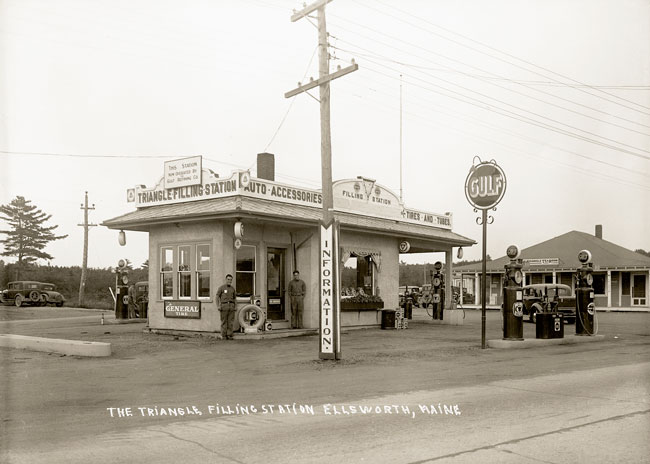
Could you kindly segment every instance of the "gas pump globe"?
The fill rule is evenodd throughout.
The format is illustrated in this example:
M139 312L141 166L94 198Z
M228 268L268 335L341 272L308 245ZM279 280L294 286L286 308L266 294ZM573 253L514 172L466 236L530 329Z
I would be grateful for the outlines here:
M594 324L596 317L596 313L594 301L593 276L593 269L592 256L589 250L581 250L578 255L578 260L582 263L581 268L578 269L576 275L576 335L595 335Z
M503 303L502 307L504 340L523 340L523 292L522 287L523 275L521 270L523 266L522 261L519 257L521 252L516 245L512 245L507 248L506 254L510 259L510 263L505 265L505 276L503 290Z

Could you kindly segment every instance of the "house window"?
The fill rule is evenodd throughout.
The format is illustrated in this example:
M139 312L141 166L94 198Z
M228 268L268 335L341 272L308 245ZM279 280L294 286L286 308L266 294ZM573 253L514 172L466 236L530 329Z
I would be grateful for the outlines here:
M236 254L236 278L235 282L236 294L239 297L248 297L255 295L256 273L256 247L251 245L242 245Z
M178 269L178 288L179 298L189 299L192 295L191 290L191 264L190 260L191 246L178 246L178 253L179 260Z
M592 286L594 290L595 295L606 295L606 274L593 274L593 282Z
M210 271L211 265L210 244L200 244L196 246L196 278L197 298L210 298Z
M173 247L163 247L161 250L161 299L168 299L173 298Z

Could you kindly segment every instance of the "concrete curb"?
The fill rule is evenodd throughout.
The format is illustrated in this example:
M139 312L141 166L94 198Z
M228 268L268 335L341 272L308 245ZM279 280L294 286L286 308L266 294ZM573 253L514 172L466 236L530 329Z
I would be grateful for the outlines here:
M25 349L35 351L50 352L71 355L91 357L106 357L111 355L111 344L109 343L74 340L55 339L9 334L0 334L0 347L5 347L17 349Z
M535 339L513 340L488 340L486 345L490 348L507 349L520 349L553 345L559 345L584 343L604 341L604 335L584 336L571 335L565 338L549 339Z

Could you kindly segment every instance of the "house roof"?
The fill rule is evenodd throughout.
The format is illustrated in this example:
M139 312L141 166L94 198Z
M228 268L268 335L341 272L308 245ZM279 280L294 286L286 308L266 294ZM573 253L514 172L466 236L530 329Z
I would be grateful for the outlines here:
M577 257L580 250L586 249L591 252L595 270L650 269L650 258L590 234L577 231L571 231L564 234L532 246L522 250L520 258L524 260L536 259L541 260L553 260L557 258L557 264L544 264L536 265L528 264L524 261L524 272L562 270L574 270L582 266ZM486 272L503 272L506 264L510 261L506 255L495 260L486 263ZM472 264L454 267L454 272L481 272L481 262Z
M288 204L243 196L233 196L223 198L141 208L129 213L104 221L102 225L114 229L146 231L153 225L165 223L237 217L288 222L310 226L316 226L322 218L322 210L318 208ZM393 220L336 211L334 211L335 218L341 223L341 229L356 230L385 234L426 242L431 246L431 242L447 246L471 246L477 242L448 230Z

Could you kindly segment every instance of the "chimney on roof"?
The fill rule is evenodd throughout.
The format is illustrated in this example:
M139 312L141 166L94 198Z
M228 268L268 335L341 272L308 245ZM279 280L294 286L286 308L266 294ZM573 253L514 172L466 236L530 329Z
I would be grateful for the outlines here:
M273 181L275 180L275 176L274 155L270 153L259 153L257 156L257 178Z
M602 225L596 225L595 228L595 236L600 239L602 239L603 238L602 233Z

